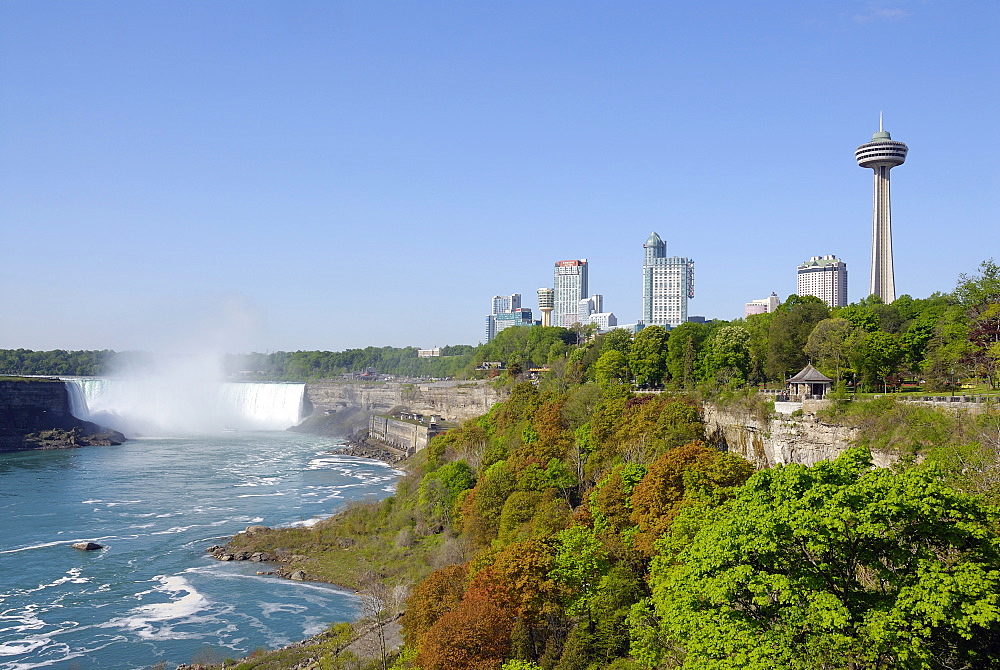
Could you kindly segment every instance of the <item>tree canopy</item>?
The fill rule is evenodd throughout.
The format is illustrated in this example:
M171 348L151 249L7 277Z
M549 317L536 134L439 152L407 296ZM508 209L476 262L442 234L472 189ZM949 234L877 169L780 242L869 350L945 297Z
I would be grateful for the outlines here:
M652 596L636 617L633 653L649 667L659 667L673 657L681 668L771 668L834 669L989 667L1000 661L1000 556L990 526L997 518L977 498L946 487L932 468L911 468L899 473L871 467L870 453L855 448L834 461L810 467L785 465L756 473L734 500L713 512L711 520L679 555L655 558L651 573Z

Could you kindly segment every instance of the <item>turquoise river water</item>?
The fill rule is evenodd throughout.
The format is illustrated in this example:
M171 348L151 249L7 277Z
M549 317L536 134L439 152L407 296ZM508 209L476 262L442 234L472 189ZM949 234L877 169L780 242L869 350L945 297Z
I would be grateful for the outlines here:
M346 501L390 495L399 472L384 464L337 454L335 441L285 432L229 432L211 436L133 439L122 445L0 455L0 670L39 668L124 669L241 657L260 647L275 648L314 634L333 622L352 620L358 613L353 594L331 586L256 575L267 564L218 562L206 555L204 550L254 523L272 526L308 525L337 511ZM106 547L90 553L70 548L71 543L92 540Z

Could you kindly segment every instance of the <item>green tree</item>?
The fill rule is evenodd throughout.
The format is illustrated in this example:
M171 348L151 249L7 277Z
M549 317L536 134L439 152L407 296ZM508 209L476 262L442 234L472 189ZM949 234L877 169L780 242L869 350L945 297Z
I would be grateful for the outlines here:
M632 336L628 331L621 329L615 329L600 337L601 349L602 353L613 350L618 351L627 357L630 351L632 344Z
M817 366L834 374L836 380L840 382L842 370L848 366L847 351L847 342L853 328L852 323L844 318L830 318L819 322L810 334L805 347L805 353L816 362Z
M561 587L567 613L574 616L588 611L591 598L597 589L600 578L607 572L610 563L601 543L590 529L579 526L573 526L559 533L556 538L556 548L549 576Z
M603 387L615 384L621 384L628 380L629 376L628 361L625 354L615 349L611 349L601 354L594 366L594 376L596 381Z
M649 325L634 336L628 358L629 366L638 385L656 385L661 384L666 373L666 366L667 344L669 337L669 332L660 325Z
M696 379L696 364L700 350L709 333L709 327L704 324L686 322L681 324L671 331L667 346L667 368L674 383L683 388L687 388L693 386Z
M768 339L768 351L766 369L769 378L782 380L802 369L808 363L804 350L810 333L819 322L829 317L829 309L820 299L813 296L802 296L790 295L784 304L778 307L770 324Z
M751 368L750 349L750 335L746 328L740 325L727 325L716 331L711 339L711 352L710 369L706 371L709 378L724 385L740 387L746 383L749 377Z
M633 610L633 655L650 668L674 658L682 668L796 669L985 668L1000 662L1000 556L991 526L996 514L975 497L947 488L933 468L911 468L898 473L873 467L868 451L853 448L836 460L811 467L792 465L761 471L751 477L736 499L721 508L680 555L655 558L651 574L652 597Z
M880 384L884 384L888 376L897 370L904 357L905 352L901 346L897 336L881 331L866 333L859 331L852 335L848 342L848 356L854 369L861 375L864 387L870 390L877 390Z

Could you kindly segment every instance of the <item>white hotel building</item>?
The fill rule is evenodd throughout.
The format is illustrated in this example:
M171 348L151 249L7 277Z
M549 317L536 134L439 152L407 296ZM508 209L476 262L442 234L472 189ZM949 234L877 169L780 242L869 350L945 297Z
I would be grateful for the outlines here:
M847 267L845 263L833 255L813 256L809 261L798 266L797 273L797 294L801 296L809 295L818 297L831 307L847 306Z

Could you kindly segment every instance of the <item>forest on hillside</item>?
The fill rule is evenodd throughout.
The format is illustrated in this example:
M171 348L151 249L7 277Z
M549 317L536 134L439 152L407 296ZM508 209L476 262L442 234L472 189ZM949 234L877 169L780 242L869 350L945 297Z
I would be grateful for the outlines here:
M314 527L236 536L232 550L278 552L311 577L353 586L381 604L369 612L369 620L387 620L401 607L404 647L365 661L339 651L319 650L319 667L352 670L506 670L773 669L989 668L1000 662L1000 414L993 406L974 415L899 402L889 396L870 401L838 401L838 411L863 421L860 442L833 462L758 470L738 456L718 450L706 434L700 403L689 392L639 393L617 379L598 379L596 360L578 384L551 376L538 385L515 381L505 402L437 438L411 462L392 499L355 506ZM755 395L732 394L724 402L767 414ZM871 448L894 453L896 469L872 468ZM265 654L236 666L242 669L290 667Z

